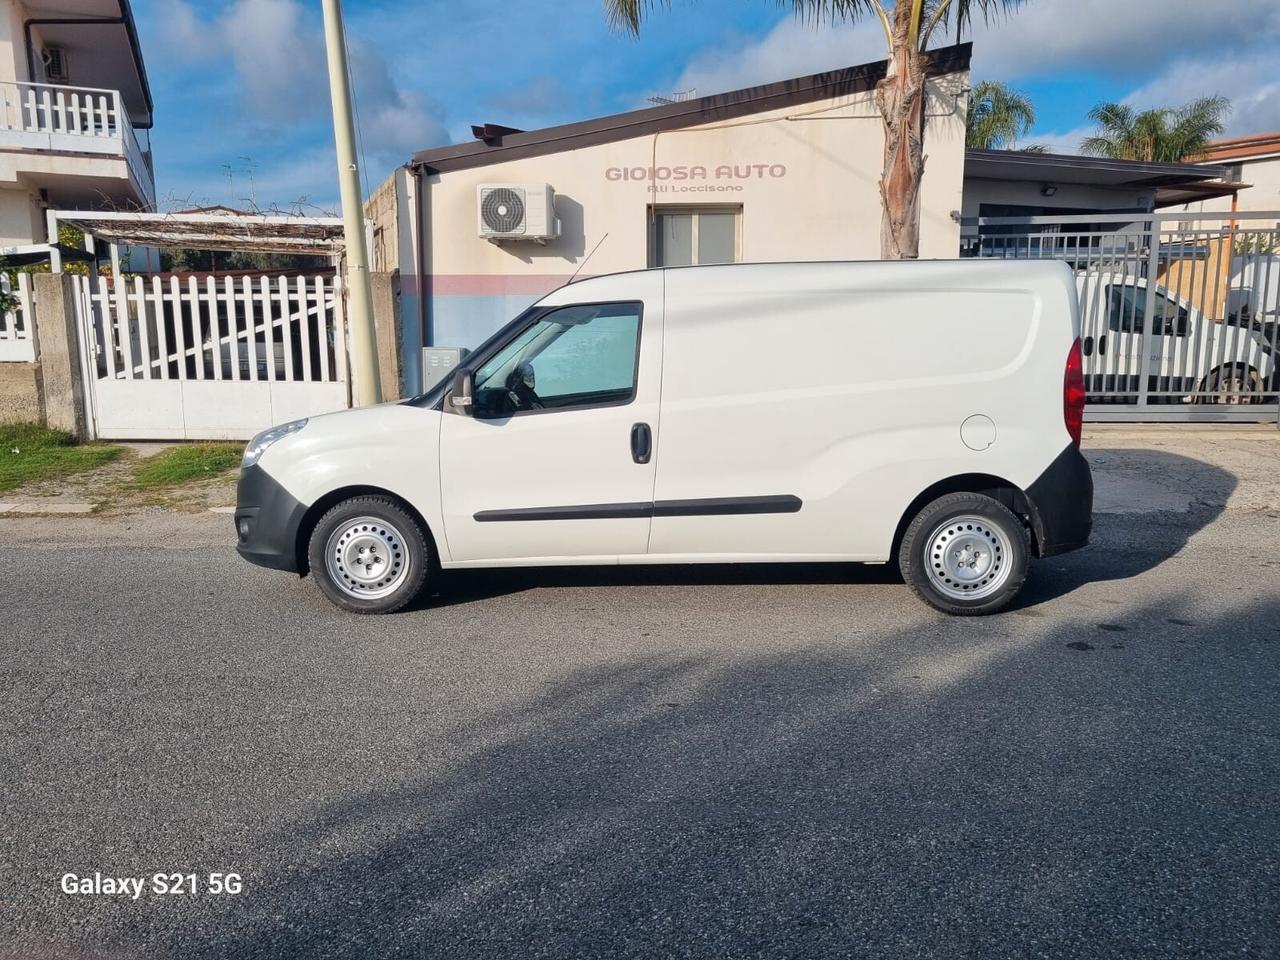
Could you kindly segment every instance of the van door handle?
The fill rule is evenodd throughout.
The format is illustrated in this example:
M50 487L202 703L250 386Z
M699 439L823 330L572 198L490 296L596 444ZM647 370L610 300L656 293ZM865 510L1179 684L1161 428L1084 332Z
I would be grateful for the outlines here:
M652 437L650 428L647 423L640 422L632 426L630 436L630 443L633 460L638 464L645 464L649 462L652 450Z

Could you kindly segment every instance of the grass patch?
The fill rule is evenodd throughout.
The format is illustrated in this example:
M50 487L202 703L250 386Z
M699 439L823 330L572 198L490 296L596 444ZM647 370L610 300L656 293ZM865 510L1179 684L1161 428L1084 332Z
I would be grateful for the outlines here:
M146 489L160 488L178 485L195 480L213 477L239 466L245 446L240 443L218 442L185 444L171 448L141 461L133 479L133 486Z
M0 424L0 491L7 491L34 482L57 479L94 469L112 461L122 453L122 447L95 443L79 444L67 433L31 424Z

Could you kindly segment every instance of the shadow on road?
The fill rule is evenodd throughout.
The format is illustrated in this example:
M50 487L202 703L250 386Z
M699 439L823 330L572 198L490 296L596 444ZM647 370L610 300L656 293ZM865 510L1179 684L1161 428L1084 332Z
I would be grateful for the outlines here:
M869 644L732 660L649 656L575 672L504 712L474 716L440 743L423 742L422 771L399 767L393 785L349 797L269 842L279 869L172 946L172 957L562 957L1073 956L1275 955L1280 948L1280 891L1274 865L1280 826L1273 791L1280 767L1275 731L1280 599L1241 606L1219 620L1168 626L1165 607L1132 610L1128 633L1109 633L1083 618L1028 635L992 639L970 622L948 642L921 646L909 630Z

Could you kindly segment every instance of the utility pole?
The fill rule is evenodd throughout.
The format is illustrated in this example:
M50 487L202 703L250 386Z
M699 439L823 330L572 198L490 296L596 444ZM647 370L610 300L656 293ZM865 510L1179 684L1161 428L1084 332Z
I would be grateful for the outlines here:
M323 13L342 210L347 267L348 315L357 406L369 406L382 401L374 324L359 169L357 161L355 136L345 39L340 0L323 0Z

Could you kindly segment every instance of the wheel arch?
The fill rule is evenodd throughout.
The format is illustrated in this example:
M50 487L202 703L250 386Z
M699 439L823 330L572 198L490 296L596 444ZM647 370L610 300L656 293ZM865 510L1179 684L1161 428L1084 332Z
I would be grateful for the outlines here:
M425 532L431 548L431 563L438 563L439 553L433 530L419 510L406 498L388 489L371 485L349 485L331 491L318 499L308 508L299 524L294 544L295 558L299 575L306 576L310 571L308 554L311 537L321 518L336 505L348 499L364 496L379 496L389 498L412 516Z
M1040 516L1033 502L1019 486L1003 478L991 474L970 473L952 476L936 482L922 491L907 505L900 518L894 534L890 556L897 557L906 531L911 522L923 507L942 496L954 493L975 493L991 497L1010 509L1026 523L1030 531L1032 556L1039 556L1044 538L1044 531Z

